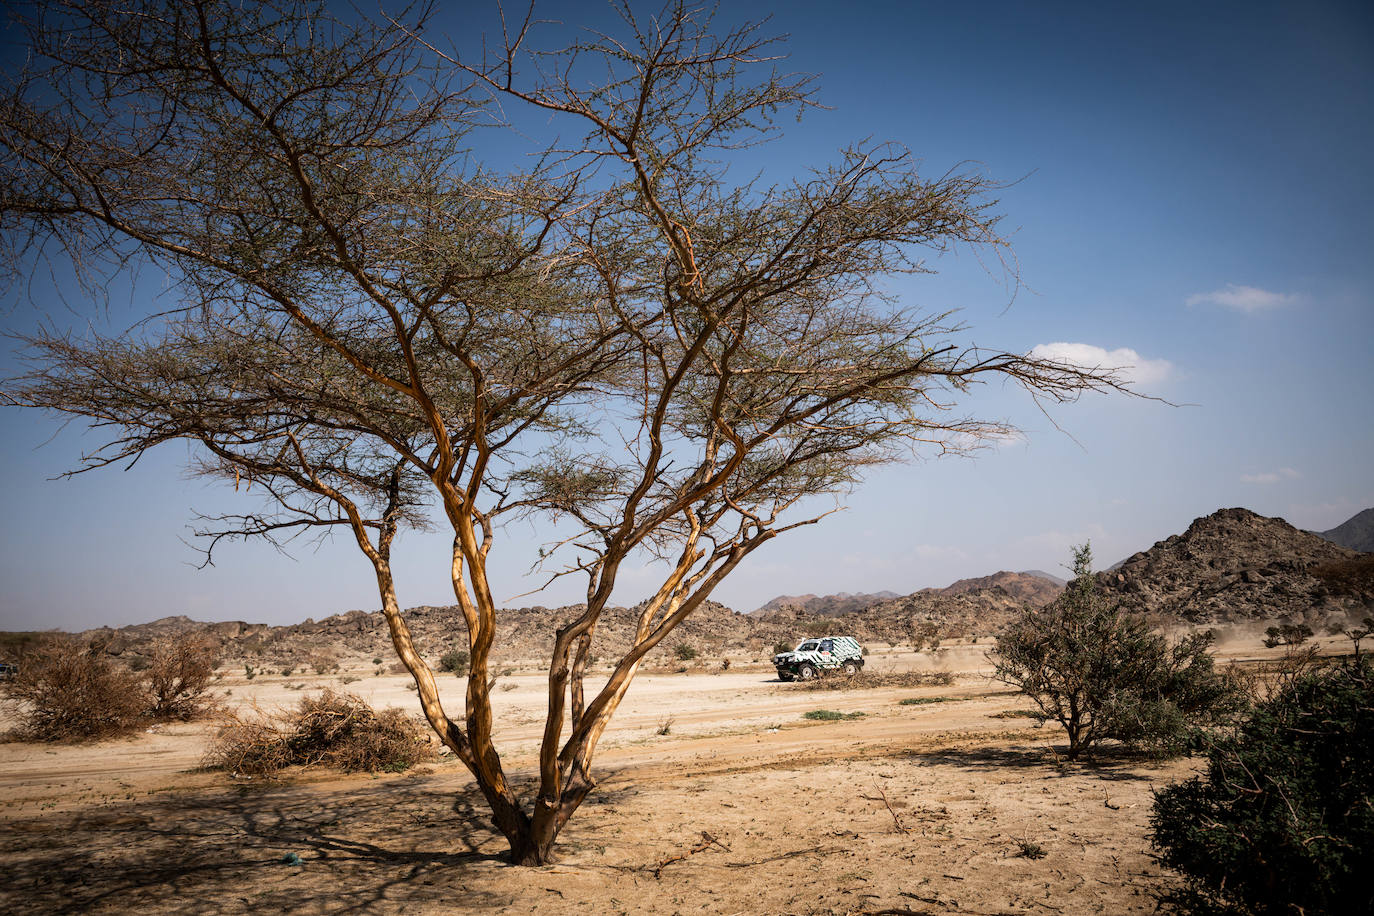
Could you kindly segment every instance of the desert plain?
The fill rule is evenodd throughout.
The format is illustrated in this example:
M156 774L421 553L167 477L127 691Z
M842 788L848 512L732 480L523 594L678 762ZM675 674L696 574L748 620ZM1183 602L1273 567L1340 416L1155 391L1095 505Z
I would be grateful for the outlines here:
M1063 731L1028 718L1029 701L991 678L986 644L958 643L923 652L872 647L867 673L949 671L949 685L865 687L830 678L813 685L780 682L764 657L665 665L640 675L603 740L597 763L598 788L562 833L558 863L540 868L511 867L472 780L459 762L442 756L405 772L372 775L297 768L276 779L248 779L201 767L214 721L159 726L126 738L76 745L0 743L0 904L7 913L437 913L1120 914L1156 912L1158 894L1178 880L1150 856L1149 818L1153 789L1197 771L1198 760L1163 761L1107 754L1083 763L1063 760ZM224 669L214 688L230 713L283 706L325 686L357 693L376 707L417 708L408 677L374 672L362 659L355 674L242 677ZM540 672L516 669L501 676L495 693L498 743L516 780L532 777L546 691ZM1220 660L1244 663L1270 655L1255 637L1223 644ZM461 704L461 680L447 676L446 702ZM815 709L846 715L830 721L804 718Z

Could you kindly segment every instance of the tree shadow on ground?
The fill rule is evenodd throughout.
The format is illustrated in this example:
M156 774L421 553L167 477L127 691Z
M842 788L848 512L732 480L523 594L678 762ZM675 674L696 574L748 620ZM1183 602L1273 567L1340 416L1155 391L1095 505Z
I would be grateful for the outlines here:
M366 782L346 776L347 784L259 783L206 792L165 794L155 798L1 823L0 902L6 913L76 914L99 908L133 912L155 908L190 914L235 912L372 913L461 906L465 912L498 908L511 902L502 895L471 889L472 870L505 867L505 841L491 826L484 800L464 774L390 777Z
M1032 770L1044 770L1046 775L1088 775L1108 781L1145 781L1152 778L1151 774L1142 771L1161 763L1160 759L1117 748L1099 749L1092 757L1070 762L1064 755L1067 746L1006 746L985 745L968 748L950 748L933 751L911 753L923 765L947 765L973 770L990 768Z

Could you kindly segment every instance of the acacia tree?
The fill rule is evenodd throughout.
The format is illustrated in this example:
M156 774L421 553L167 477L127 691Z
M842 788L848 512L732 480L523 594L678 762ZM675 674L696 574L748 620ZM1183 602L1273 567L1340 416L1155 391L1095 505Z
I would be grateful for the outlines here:
M554 51L528 52L533 20L507 31L497 54L472 61L425 38L426 17L340 22L320 4L42 2L28 25L32 52L0 108L3 236L16 259L55 241L85 271L143 263L165 272L176 306L118 337L46 333L33 338L34 370L8 387L11 401L87 418L111 435L81 469L130 460L167 440L197 444L200 470L262 497L261 510L205 521L210 551L226 536L283 540L301 532L347 530L375 571L384 617L432 728L473 774L517 863L549 862L557 834L595 785L590 769L598 742L641 662L751 553L780 534L820 519L799 503L849 488L867 466L900 459L919 446L965 451L1003 427L953 414L958 398L983 378L1008 379L1052 401L1121 385L1110 372L953 344L949 318L905 311L880 290L891 274L925 272L924 256L961 243L1000 251L992 183L977 173L923 177L903 148L856 145L805 179L771 186L729 181L729 151L769 138L774 116L811 105L810 79L777 73L770 41L752 24L717 32L706 13L675 1L647 23L624 7L622 37L595 35ZM522 516L555 523L562 536L542 561L549 576L583 576L586 604L557 631L548 673L548 708L530 804L507 777L493 738L489 670L499 616L486 569L504 520ZM452 532L451 580L471 653L463 716L452 717L401 616L390 560L398 530L429 524ZM470 129L523 107L582 137L550 146L534 167L514 175L486 169L461 149ZM663 581L639 606L636 633L605 683L588 693L585 670L624 563L658 559Z
M997 638L995 677L1018 688L1036 703L1040 721L1055 720L1064 727L1069 742L1066 756L1072 761L1107 739L1160 753L1179 753L1195 727L1220 724L1232 718L1245 704L1243 692L1233 677L1216 671L1209 650L1215 636L1209 631L1187 635L1172 643L1154 631L1143 617L1124 612L1118 603L1098 591L1089 544L1074 548L1073 578L1057 601L1042 608L1029 608Z

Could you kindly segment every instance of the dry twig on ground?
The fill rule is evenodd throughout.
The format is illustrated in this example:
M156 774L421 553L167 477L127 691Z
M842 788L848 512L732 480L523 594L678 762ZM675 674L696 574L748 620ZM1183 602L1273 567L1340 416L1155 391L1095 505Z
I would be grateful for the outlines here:
M662 871L667 865L684 860L713 846L717 846L726 851L730 851L730 847L723 843L706 831L702 831L700 841L691 848L688 852L665 859L659 862L654 869L654 875L655 879L661 879Z
M875 788L879 793L880 797L866 796L868 795L860 796L866 800L882 802L893 819L896 830L903 835L909 834L910 830L901 823L898 815L889 801L884 790L880 786L875 784Z

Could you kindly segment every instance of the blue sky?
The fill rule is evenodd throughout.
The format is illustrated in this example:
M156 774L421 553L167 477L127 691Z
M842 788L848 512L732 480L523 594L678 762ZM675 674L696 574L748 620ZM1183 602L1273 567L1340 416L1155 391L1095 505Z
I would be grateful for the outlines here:
M1011 184L1000 196L1024 285L1017 295L966 252L938 260L939 275L893 282L905 302L935 311L959 307L970 343L1014 350L1068 344L1057 351L1133 364L1140 389L1179 405L1098 395L1044 415L1020 392L993 387L974 391L967 412L1016 423L1025 434L971 459L924 459L875 473L825 522L773 542L727 580L715 597L746 611L781 593L911 590L1004 569L1062 570L1072 545L1091 538L1100 566L1114 562L1224 506L1244 506L1306 528L1329 529L1374 502L1374 169L1374 9L1365 3L942 4L790 2L773 6L772 28L789 34L787 68L818 73L824 111L811 112L754 160L778 179L833 159L846 142L868 138L906 143L936 173L965 162ZM0 492L8 522L0 532L0 628L67 628L138 622L170 614L284 623L378 604L369 566L344 540L286 558L263 546L225 547L212 570L195 570L186 527L192 511L232 508L234 496L184 477L185 450L175 445L132 468L51 480L97 441L44 415L0 409ZM449 604L445 539L409 535L397 563L402 604ZM497 595L514 596L535 586L523 577L539 532L518 524L493 555ZM37 301L15 295L0 305L0 322L22 331L55 305L37 282ZM540 13L570 26L610 24L602 3L541 4ZM119 327L150 306L148 289L120 294L105 321ZM654 570L632 570L617 597L629 603L643 596ZM760 4L726 3L721 20L767 13ZM570 588L517 602L554 605L577 600Z

